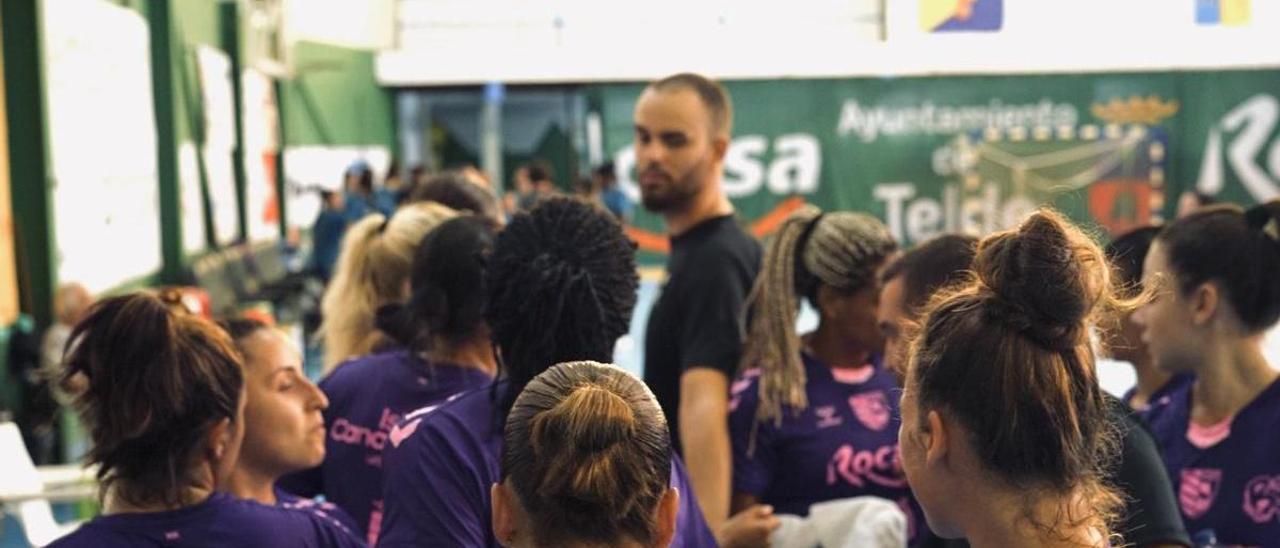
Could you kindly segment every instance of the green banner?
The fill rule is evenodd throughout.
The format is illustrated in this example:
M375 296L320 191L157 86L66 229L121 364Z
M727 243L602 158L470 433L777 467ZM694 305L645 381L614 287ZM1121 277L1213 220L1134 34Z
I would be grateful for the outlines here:
M1081 222L1111 235L1173 214L1177 195L1194 187L1226 201L1248 204L1280 196L1280 70L1250 71L970 77L937 77L726 82L735 106L734 138L724 166L724 186L742 218L758 234L767 233L800 199L829 210L861 210L880 216L907 246L946 231L988 232L1009 226L1040 204L1049 203ZM642 84L601 86L593 103L603 122L605 149L616 162L623 187L637 197L632 149L634 104ZM662 226L659 217L640 211L634 225L648 263L660 259Z

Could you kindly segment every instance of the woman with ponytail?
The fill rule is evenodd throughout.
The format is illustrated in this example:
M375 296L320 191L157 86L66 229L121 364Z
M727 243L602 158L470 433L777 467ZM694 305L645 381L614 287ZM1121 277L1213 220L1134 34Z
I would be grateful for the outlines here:
M280 484L287 490L308 497L320 494L350 514L371 545L377 540L382 527L382 451L404 434L393 427L405 414L420 407L439 404L452 395L489 384L497 369L489 341L489 329L483 318L485 261L495 238L495 224L487 218L465 215L444 222L424 237L413 256L408 304L387 306L379 311L379 331L395 338L398 349L348 360L321 381L320 388L330 403L323 413L327 430L324 461L319 467L284 478Z
M1169 224L1158 234L1146 258L1142 284L1155 292L1155 298L1135 315L1156 367L1173 374L1193 374L1196 380L1180 385L1146 412L1176 492L1187 529L1196 540L1231 545L1277 546L1280 541L1280 438L1275 431L1280 422L1280 364L1269 364L1261 349L1263 335L1280 320L1280 200L1273 200L1246 211L1231 205L1207 206Z
M103 514L51 545L61 548L159 546L230 546L343 547L364 545L357 538L322 514L267 506L225 493L245 435L245 380L241 359L229 337L215 325L193 316L172 312L159 299L142 293L111 298L96 304L71 333L63 382L75 378L88 384L75 400L92 442L87 463L98 467Z
M394 347L396 343L390 336L379 329L375 323L376 311L384 305L403 303L407 299L406 290L414 251L427 233L444 221L457 215L453 210L439 204L427 202L405 206L389 218L377 213L365 216L350 226L344 237L335 272L325 292L321 305L323 319L318 333L324 345L324 373L328 373L345 360Z
M1117 298L1104 254L1097 244L1057 213L1041 209L1015 228L987 236L978 245L971 280L933 295L908 354L900 433L902 466L932 531L945 538L965 538L973 547L1110 547L1110 530L1123 501L1103 480L1118 450L1115 427L1108 417L1108 403L1098 384L1090 336L1100 320L1133 305Z
M733 474L735 512L757 503L769 504L779 513L806 516L814 503L868 495L889 499L909 511L910 494L897 462L897 387L891 374L882 367L883 339L876 324L879 293L878 271L898 249L886 226L872 216L851 212L824 213L809 205L787 218L766 249L762 270L749 297L750 319L739 380L733 385L729 419L734 452ZM807 300L820 315L815 331L797 335L796 320L801 299Z
M500 544L510 547L567 546L667 547L674 537L679 497L686 496L670 486L671 443L666 421L656 399L643 382L615 366L586 361L557 364L537 376L521 391L506 420L500 482L493 485L493 528Z

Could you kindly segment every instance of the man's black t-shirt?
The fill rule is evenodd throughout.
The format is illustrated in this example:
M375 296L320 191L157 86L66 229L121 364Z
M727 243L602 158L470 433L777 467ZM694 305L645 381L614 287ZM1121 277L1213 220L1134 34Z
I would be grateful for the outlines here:
M722 372L730 380L736 371L743 341L743 315L746 299L760 267L761 249L759 243L739 227L733 215L706 220L672 239L667 281L649 317L645 338L644 379L657 398L667 418L672 437L679 449L678 420L681 374L690 368L705 367Z

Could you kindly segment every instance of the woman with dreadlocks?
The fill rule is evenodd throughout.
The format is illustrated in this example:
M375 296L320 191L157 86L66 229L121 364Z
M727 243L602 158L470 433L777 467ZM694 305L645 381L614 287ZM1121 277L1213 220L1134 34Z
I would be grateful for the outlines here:
M850 212L823 213L816 207L806 206L786 220L766 249L762 270L749 297L751 315L739 380L733 384L730 405L730 429L734 453L733 479L735 511L760 503L772 505L776 513L806 516L814 503L869 495L889 499L909 511L911 496L897 458L897 384L880 363L884 342L876 323L880 289L876 273L898 249L886 226L872 216ZM815 331L798 335L796 321L801 297L807 300L821 317Z
M491 522L491 487L501 481L500 466L505 421L518 395L533 378L557 363L585 360L610 362L615 341L628 330L638 288L634 246L606 211L566 198L551 198L539 203L530 213L517 215L498 236L487 262L485 318L498 355L501 378L489 388L464 393L443 404L410 412L392 432L383 454L385 518L378 546L499 546ZM674 546L715 546L715 539L704 522L680 461L672 460L670 481L680 496Z

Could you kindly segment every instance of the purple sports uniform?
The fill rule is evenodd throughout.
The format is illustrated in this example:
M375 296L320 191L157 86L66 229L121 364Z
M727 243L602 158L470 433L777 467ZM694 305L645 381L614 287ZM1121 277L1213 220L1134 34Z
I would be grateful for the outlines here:
M388 440L394 440L396 434L392 429L405 413L421 407L442 402L451 395L489 384L491 378L479 369L444 363L430 364L406 351L398 350L353 359L342 364L318 384L331 403L324 413L327 430L325 459L320 467L281 478L278 485L287 491L307 497L323 494L326 500L345 510L353 518L369 544L374 544L380 533L383 512L382 491L382 451Z
M150 513L125 513L97 517L49 546L56 548L192 547L257 546L310 548L347 547L361 547L366 545L356 534L316 513L269 506L218 492L200 504L176 510Z
M916 531L924 527L923 514L915 503L901 467L898 448L900 390L892 376L876 361L857 369L833 369L806 354L802 356L807 378L808 407L798 415L784 405L781 425L771 421L755 422L759 401L759 368L746 371L733 382L730 404L730 428L733 450L733 491L753 495L763 503L772 505L778 513L806 516L814 503L861 496L876 496L898 503L907 514L911 539L917 539ZM755 429L754 448L750 437Z
M1191 397L1194 383L1186 383L1163 400L1154 403L1144 416L1149 422L1174 488L1187 531L1194 537L1212 529L1221 545L1280 546L1280 438L1275 432L1280 423L1280 381L1275 381L1229 420L1211 427L1196 426L1190 421Z
M1184 385L1194 381L1194 375L1188 374L1180 374L1172 377L1163 385L1152 393L1148 401L1147 408L1135 410L1139 412L1144 411L1152 405L1167 399L1170 395ZM1137 391L1136 386L1126 391L1120 399L1131 408L1133 407L1133 399Z
M436 546L498 546L492 531L490 487L499 481L503 426L497 418L498 408L506 392L507 382L500 382L492 389L482 389L459 395L442 405L413 412L406 416L384 453L386 464L384 490L385 513L379 547ZM682 464L673 453L671 483L680 493L676 535L671 547L709 547L717 544L702 516Z
M359 536L359 528L353 518L343 510L330 502L300 497L276 487L274 490L277 501L277 506L283 508L311 512L332 523L351 532L354 536Z

